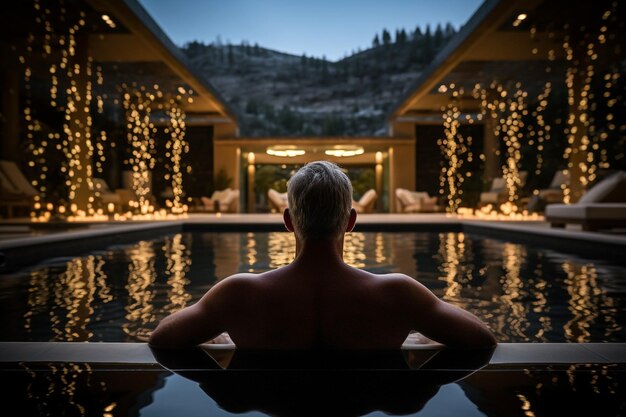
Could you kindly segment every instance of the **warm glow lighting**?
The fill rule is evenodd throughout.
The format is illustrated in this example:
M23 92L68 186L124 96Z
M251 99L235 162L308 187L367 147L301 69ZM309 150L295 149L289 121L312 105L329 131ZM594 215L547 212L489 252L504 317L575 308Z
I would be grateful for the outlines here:
M378 151L380 152L376 152L375 156L375 160L376 164L382 164L383 160L383 156L382 152Z
M247 157L248 163L249 165L253 165L255 162L255 154L253 152L249 152Z
M266 153L269 155L281 157L292 157L304 155L306 151L302 149L298 149L296 146L290 145L277 145L275 146L271 146L266 149Z
M360 146L354 145L336 145L331 149L325 150L325 154L330 156L343 157L349 157L364 154L364 148Z
M528 17L526 13L520 13L517 17L518 20L522 21L524 20Z

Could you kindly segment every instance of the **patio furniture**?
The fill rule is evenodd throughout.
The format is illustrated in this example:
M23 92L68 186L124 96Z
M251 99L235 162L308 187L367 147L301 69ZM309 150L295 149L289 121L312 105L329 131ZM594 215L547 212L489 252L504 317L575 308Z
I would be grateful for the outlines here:
M30 209L33 203L34 197L38 195L38 191L34 188L18 167L16 163L12 161L2 160L0 163L0 207L5 207L9 218L14 217L14 208L21 208Z
M491 186L489 190L480 194L480 206L490 204L497 206L506 202L508 198L508 191L504 177L497 177L492 180ZM520 183L518 187L518 190L522 189L525 185L528 174L528 171L519 171Z
M94 189L99 192L99 196L100 200L104 207L108 209L109 204L113 204L116 209L121 207L122 203L122 195L114 191L112 191L105 180L100 178L93 178Z
M374 210L376 201L378 196L374 189L370 189L365 192L359 200L360 201L352 201L352 206L356 211L358 213L372 213Z
M270 188L267 193L270 206L272 210L282 214L285 209L288 208L288 199L287 192L281 193L274 189Z
M227 189L214 191L210 198L204 196L200 197L202 205L198 211L207 212L216 212L235 213L239 211L239 197L240 193L239 190L235 190L230 188L225 188Z
M620 171L599 182L586 192L576 204L551 204L546 207L545 216L552 227L563 227L567 224L580 224L583 230L589 231L608 228L626 227L626 172Z
M402 188L398 188L395 190L397 205L397 211L404 213L429 213L441 211L441 207L437 204L438 200L436 196L431 196L426 192L412 191Z
M532 212L544 212L546 205L551 204L560 203L563 201L564 193L563 195L564 186L569 183L569 174L559 169L555 173L548 187L543 189L538 190L538 193L529 198L528 210Z

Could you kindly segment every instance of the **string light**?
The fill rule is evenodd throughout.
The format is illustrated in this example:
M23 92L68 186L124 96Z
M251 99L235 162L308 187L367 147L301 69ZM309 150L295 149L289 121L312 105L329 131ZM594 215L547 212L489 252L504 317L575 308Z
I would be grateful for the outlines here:
M166 145L167 150L166 156L170 158L171 164L171 174L170 172L173 200L168 200L168 204L173 214L181 214L186 213L188 209L187 205L182 203L183 190L182 155L187 153L189 149L188 143L184 140L185 132L185 112L172 101L168 114L170 119L170 138Z

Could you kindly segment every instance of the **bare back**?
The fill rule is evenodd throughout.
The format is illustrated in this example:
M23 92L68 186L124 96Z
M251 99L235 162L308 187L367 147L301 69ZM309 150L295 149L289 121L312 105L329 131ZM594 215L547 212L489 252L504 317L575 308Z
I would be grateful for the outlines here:
M351 349L356 348L399 348L411 329L408 313L398 298L403 279L396 274L376 275L344 265L341 269L311 272L291 266L257 275L241 275L231 278L239 281L231 305L234 311L229 311L225 320L230 336L237 346L243 348L304 348L317 347Z
M442 344L467 347L488 347L496 343L493 335L477 317L466 311L439 300L431 291L413 279L401 274L377 275L351 267L341 262L325 262L314 259L312 263L296 262L279 269L260 274L237 274L223 280L210 289L199 302L164 319L152 334L150 340L151 345L172 347L189 346L206 342L227 331L239 349L298 349L321 348L344 349L399 349L412 329Z

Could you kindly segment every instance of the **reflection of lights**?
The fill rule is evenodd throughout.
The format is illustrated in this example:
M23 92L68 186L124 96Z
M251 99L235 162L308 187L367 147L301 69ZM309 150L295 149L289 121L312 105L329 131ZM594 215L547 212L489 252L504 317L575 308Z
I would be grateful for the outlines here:
M535 417L535 415L531 408L531 404L529 400L522 394L517 394L518 399L522 402L522 406L521 407L524 412L525 417Z
M356 145L334 145L332 149L325 150L325 154L330 156L343 157L348 157L360 155L364 153L364 148L360 146Z
M352 232L345 235L343 253L344 262L356 268L361 268L365 266L365 261L367 257L365 253L365 234L358 232Z
M295 237L293 233L279 232L271 232L268 237L268 244L269 266L272 268L278 268L287 265L292 262L295 257Z
M506 275L501 280L502 287L504 294L499 298L507 309L506 322L510 334L514 334L526 339L525 331L530 325L526 317L526 308L525 303L521 302L528 295L523 289L520 271L523 263L527 256L524 246L510 243L504 243L502 254L502 265Z
M604 295L602 289L598 286L596 269L592 264L580 265L574 263L568 260L562 264L563 271L568 275L565 281L567 291L570 297L568 301L568 308L573 317L564 325L565 338L570 342L584 343L590 341L591 334L589 330L598 316L595 306L601 304L600 298Z
M473 257L469 243L463 233L451 233L439 234L440 241L438 254L441 258L441 263L439 269L444 275L439 278L447 283L442 298L447 301L458 301L462 287L459 281L464 281L471 278L473 267L469 262Z
M165 309L170 313L175 312L185 307L191 298L191 294L187 291L185 287L189 282L186 276L192 261L191 262L190 253L183 241L183 235L179 233L171 237L166 237L163 248L164 253L166 260L166 267L165 274L169 276L167 282L170 287L168 291L168 297L169 303Z
M292 157L304 155L307 151L300 149L293 145L276 145L267 148L265 152L269 155L281 157Z
M247 237L246 248L246 255L248 267L248 272L254 272L254 266L257 262L257 255L258 253L256 249L257 242L254 233L248 233L246 237Z
M128 280L126 286L129 297L129 302L126 308L126 322L122 326L123 331L134 339L143 341L147 340L151 331L148 326L152 326L155 320L153 302L154 292L151 288L155 281L156 277L155 264L155 254L153 246L153 242L145 241L140 241L127 251L127 255L131 261L128 267Z

